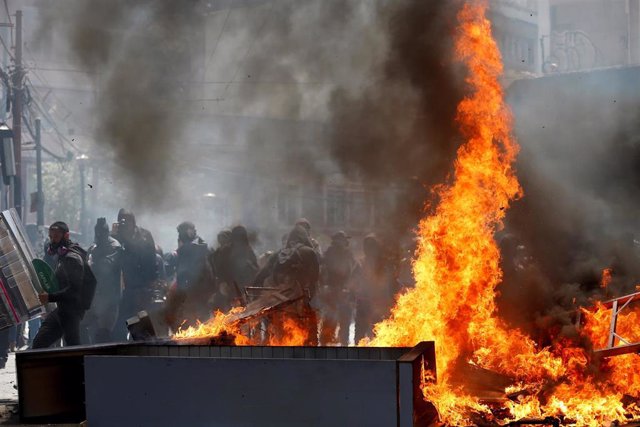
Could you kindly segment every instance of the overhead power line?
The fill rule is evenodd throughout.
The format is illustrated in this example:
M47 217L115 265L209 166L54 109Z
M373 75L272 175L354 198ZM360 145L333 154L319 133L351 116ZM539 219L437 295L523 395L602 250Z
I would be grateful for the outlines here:
M217 51L218 45L221 39L227 24L231 9L230 7L229 7L226 14L222 27L217 37L213 50L206 63L205 68L206 69L215 55L216 51Z
M223 99L230 85L234 83L238 74L244 65L255 44L262 34L264 28L273 9L274 1L270 2L268 10L265 12L265 16L261 25L246 51L241 61L239 61L231 80L227 84L224 89L224 90L222 95Z

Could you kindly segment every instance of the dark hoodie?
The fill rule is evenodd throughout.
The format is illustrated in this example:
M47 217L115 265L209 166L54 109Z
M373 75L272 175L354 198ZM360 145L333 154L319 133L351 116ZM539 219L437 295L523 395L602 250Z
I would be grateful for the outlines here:
M108 236L107 238L94 244L89 248L88 253L90 265L96 277L98 284L94 300L97 302L119 300L121 294L120 275L121 277L122 248L119 242L112 237Z
M287 287L292 286L297 283L305 289L309 290L311 296L315 295L319 274L319 264L317 255L313 248L313 245L306 230L300 226L295 226L290 233L285 247L271 256L267 263L261 270L255 278L254 283L257 286L262 286L267 277L272 276L276 286L283 286Z
M57 303L59 310L77 313L85 312L82 306L82 290L84 274L84 265L86 257L86 252L78 244L68 241L57 251L59 253L55 267L55 274L59 287L58 291L49 294L49 301Z
M121 209L118 215L118 222L128 222L132 228L132 235L127 235L120 226L117 233L113 236L121 243L123 249L122 260L122 269L123 279L126 291L148 291L158 276L156 257L155 243L152 234L147 230L141 227L137 226L135 216L132 212Z
M207 244L198 236L192 241L184 244L176 250L177 255L176 272L176 281L179 289L186 289L193 285L199 280L203 273L206 266L206 262L208 251Z
M231 240L229 244L220 248L220 255L216 256L216 260L215 270L220 280L231 285L235 284L241 287L251 283L258 270L257 258L249 243L247 231L243 226L235 226L231 232Z

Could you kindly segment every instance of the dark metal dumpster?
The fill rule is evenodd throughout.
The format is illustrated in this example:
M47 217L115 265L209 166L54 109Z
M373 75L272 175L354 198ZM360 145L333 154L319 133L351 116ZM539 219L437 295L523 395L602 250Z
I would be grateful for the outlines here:
M87 419L90 426L255 426L410 426L425 425L436 416L433 407L423 400L420 388L422 367L435 371L435 350L432 342L421 343L413 348L319 347L246 347L199 345L177 345L171 342L159 343L136 343L26 352L19 353L17 360L21 413L22 421L77 421ZM48 377L46 389L38 386L35 377ZM65 390L63 396L55 390Z

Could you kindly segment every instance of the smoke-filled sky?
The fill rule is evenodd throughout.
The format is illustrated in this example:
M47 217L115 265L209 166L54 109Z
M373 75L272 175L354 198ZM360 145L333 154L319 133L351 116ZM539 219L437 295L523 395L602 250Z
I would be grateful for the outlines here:
M382 222L376 231L393 243L406 242L431 195L430 187L446 181L461 141L455 122L456 106L465 93L464 71L453 59L452 47L457 11L463 1L433 1L276 0L272 1L64 0L42 14L41 26L54 29L76 66L93 72L97 93L93 114L94 139L115 166L106 172L105 183L132 191L112 191L117 197L99 201L101 208L132 206L166 249L174 245L176 224L184 219L194 220L209 242L221 225L200 196L205 192L240 194L242 217L230 220L246 222L264 242L280 237L271 231L274 206L260 185L300 184L313 188L334 179L336 172L375 188L395 189L385 193ZM638 280L632 233L639 233L637 191L640 185L637 116L639 98L637 70L514 83L509 89L509 101L515 113L515 132L522 147L517 167L526 195L514 205L498 238L527 262L523 272L506 272L500 311L511 321L543 322L550 313L590 296L602 268L614 265L614 287L628 292Z
M220 3L118 0L113 2L66 0L66 7L52 6L43 16L42 26L55 31L77 66L92 72L98 93L94 107L94 141L116 164L110 181L120 189L114 193L121 197L131 189L127 203L142 213L151 211L174 217L193 213L194 199L205 193L237 192L250 194L255 180L268 180L319 187L338 172L369 185L396 188L379 207L388 224L379 232L387 236L404 235L414 225L431 185L444 180L459 141L454 122L455 108L462 95L462 73L450 59L457 2L317 1L256 1L216 8ZM235 218L257 228L270 223L269 215ZM246 211L263 210L253 194L246 201ZM209 217L196 214L196 223Z

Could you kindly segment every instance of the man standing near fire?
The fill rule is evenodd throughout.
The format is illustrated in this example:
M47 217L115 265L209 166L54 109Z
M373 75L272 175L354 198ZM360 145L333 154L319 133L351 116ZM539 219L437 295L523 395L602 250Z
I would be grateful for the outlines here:
M244 296L244 290L247 285L251 283L258 271L257 257L250 244L247 230L243 225L234 226L231 231L229 244L221 247L219 252L215 258L215 272L221 283L225 283L227 288L231 288L231 299L242 300Z
M294 227L300 227L304 228L307 233L313 249L317 256L319 262L321 262L323 256L322 249L318 241L312 237L311 230L311 225L308 219L304 218L299 218L295 223Z
M349 328L351 323L353 308L353 296L352 292L354 275L358 269L358 264L349 246L349 236L343 231L339 231L332 236L332 242L323 255L321 274L322 284L320 295L323 316L322 321L322 328L320 336L320 345L336 345L336 328L339 327L338 340L341 345L347 346L349 339Z
M263 268L259 271L254 280L254 286L263 286L264 281L270 277L274 285L281 288L300 287L303 293L303 298L286 308L286 315L295 320L301 328L307 331L308 335L305 345L318 346L318 316L312 305L312 301L316 295L320 271L318 259L306 229L300 226L296 226L289 234L285 247L272 255Z
M117 222L112 231L113 237L120 242L123 248L122 259L122 276L124 284L124 288L119 310L119 315L114 328L113 337L115 341L125 341L127 337L126 320L134 316L140 311L150 309L153 299L154 291L153 287L157 277L155 242L151 233L147 230L137 225L135 215L131 211L120 209Z
M86 264L86 252L78 245L69 239L69 229L66 223L59 221L52 224L49 229L49 237L50 241L47 251L49 256L55 260L55 275L59 288L56 292L39 294L39 298L42 304L57 303L57 308L47 315L38 332L33 342L33 349L46 348L63 338L66 346L80 345L80 324L85 312L90 307L93 294L90 290L91 283L95 292L95 278Z
M166 320L173 331L177 330L183 320L187 320L186 325L192 325L197 320L205 321L204 316L208 314L208 301L214 290L214 285L212 275L208 270L207 258L208 252L208 247L204 240L198 236L195 225L191 222L185 221L177 226L178 238L178 248L172 255L176 273L176 280L169 293L166 310Z
M93 305L85 317L83 324L87 329L90 343L104 343L112 341L112 331L118 315L118 307L121 296L121 276L122 248L119 242L109 235L109 227L105 218L98 218L95 227L94 244L88 249L88 261L97 279L98 283Z

